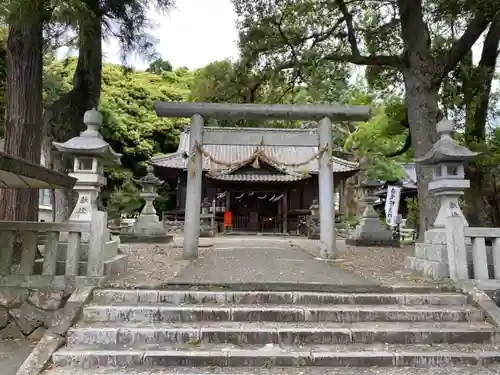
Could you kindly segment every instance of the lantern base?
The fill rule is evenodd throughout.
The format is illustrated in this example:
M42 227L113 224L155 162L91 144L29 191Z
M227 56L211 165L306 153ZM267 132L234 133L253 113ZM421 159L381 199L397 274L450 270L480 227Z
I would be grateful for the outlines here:
M398 239L393 239L391 231L382 223L378 215L371 205L367 206L361 219L352 236L348 239L346 239L346 244L356 246L392 247L399 247L400 243Z
M372 239L354 238L350 238L345 240L346 245L352 246L365 247L400 247L400 243L398 240L392 239L386 239L378 240Z
M120 242L123 244L142 243L153 244L155 243L160 244L164 244L169 243L173 241L173 235L159 234L155 234L149 235L129 233L120 234Z
M446 238L446 232L444 228L434 228L424 232L424 242L420 243L419 242L415 243L415 251L414 256L406 258L406 267L409 271L417 273L437 281L442 280L449 277L448 260ZM469 253L471 250L471 242L470 238L466 238L466 243Z
M217 229L216 227L214 228L209 224L204 224L200 226L200 238L203 237L203 238L210 237L215 237Z
M308 239L317 240L321 239L320 238L320 223L319 218L313 218L315 219L310 219L310 221L307 225L307 235Z

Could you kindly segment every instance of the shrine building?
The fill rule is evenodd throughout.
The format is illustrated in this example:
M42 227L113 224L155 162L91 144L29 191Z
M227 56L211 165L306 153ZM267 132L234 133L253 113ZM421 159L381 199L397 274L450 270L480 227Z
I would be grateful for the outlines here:
M222 230L224 211L232 212L233 231L272 233L296 233L299 221L309 214L309 207L319 196L318 188L319 158L321 154L319 147L305 146L299 147L274 146L263 144L258 146L226 144L228 145L203 145L203 198L208 198L215 208L216 220ZM189 129L185 129L181 134L177 152L151 158L151 162L155 167L155 174L170 185L176 192L176 210L165 214L175 219L183 220L185 207L187 174L190 173L189 151L190 138ZM336 206L339 212L343 211L344 181L359 171L359 164L332 156L335 192L338 199ZM271 129L275 132L280 130L286 138L287 129ZM245 130L237 128L228 128L236 132Z

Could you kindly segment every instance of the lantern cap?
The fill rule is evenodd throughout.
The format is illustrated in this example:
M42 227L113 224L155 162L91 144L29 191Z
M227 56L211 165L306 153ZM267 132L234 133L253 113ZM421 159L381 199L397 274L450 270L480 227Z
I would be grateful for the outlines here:
M438 141L434 143L433 147L420 158L415 159L416 162L423 165L433 165L445 162L459 162L463 164L467 163L471 161L481 154L480 152L474 152L456 142L452 137L454 126L453 121L446 119L442 119L437 125L437 130L439 137Z
M114 165L119 164L122 154L115 152L112 148L103 138L100 132L103 119L101 114L95 107L93 109L86 111L84 115L84 121L86 128L79 136L72 138L65 142L53 142L53 146L60 152L64 154L68 154L81 155L99 158L106 164Z

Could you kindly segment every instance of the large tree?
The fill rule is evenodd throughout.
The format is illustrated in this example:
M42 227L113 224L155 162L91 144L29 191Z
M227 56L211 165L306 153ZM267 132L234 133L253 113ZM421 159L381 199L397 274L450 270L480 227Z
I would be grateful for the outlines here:
M465 212L470 225L490 227L500 225L500 201L497 190L499 150L495 143L497 136L491 129L497 126L499 98L492 90L495 71L500 50L500 16L496 16L485 36L479 60L476 64L470 51L463 59L453 73L445 82L441 97L444 110L451 112L463 129L463 141L465 145L476 151L484 152L484 156L468 167L467 172L468 177L471 181L471 188L465 192Z
M414 157L421 157L436 140L436 123L440 114L438 104L439 90L443 81L471 49L481 35L496 17L499 9L494 2L487 0L479 2L438 0L433 2L421 0L396 0L390 1L356 0L348 2L344 0L315 1L311 0L258 0L250 2L242 0L233 0L239 18L240 42L244 58L263 71L288 71L292 76L305 69L312 70L333 62L346 63L369 67L400 77L403 83ZM422 232L430 227L436 214L436 203L428 197L427 186L431 176L431 169L418 166L420 216Z
M172 6L173 0L158 0L147 2L139 0L80 0L82 7L64 18L56 19L61 27L71 27L77 31L76 46L78 50L78 62L73 73L73 84L71 89L60 96L46 107L44 116L45 140L45 155L55 169L67 172L71 166L68 161L50 154L50 145L52 141L64 141L77 135L83 128L83 116L86 111L99 104L101 93L102 67L102 39L112 37L118 39L121 49L122 58L125 62L132 52L137 52L147 57L154 57L154 42L148 34L148 21L146 13L151 5L156 5L160 12ZM54 218L58 220L64 220L68 218L74 205L73 195L71 191L55 191L53 195Z
M9 13L5 15L8 26L8 34L6 46L7 56L7 70L5 96L5 152L37 164L40 162L42 131L42 91L43 75L42 68L43 46L43 25L45 13L44 2L40 0L28 0L21 2L13 1L7 3L5 8ZM38 190L30 189L3 189L0 193L0 216L2 220L37 220Z

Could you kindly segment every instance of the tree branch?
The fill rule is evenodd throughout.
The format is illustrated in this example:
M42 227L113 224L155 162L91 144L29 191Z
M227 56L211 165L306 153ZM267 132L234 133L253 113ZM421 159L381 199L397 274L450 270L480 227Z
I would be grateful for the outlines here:
M356 57L361 56L359 48L356 37L355 32L352 14L350 13L344 0L336 0L337 5L342 14L346 24L348 41L351 48L352 55Z
M399 56L380 55L373 55L365 56L361 55L356 36L352 14L350 13L344 0L335 0L338 7L345 21L347 30L347 36L351 51L351 55L342 55L332 54L325 57L326 60L335 61L343 61L353 63L357 65L367 65L399 67L401 66L402 60Z
M492 85L497 59L497 51L500 44L500 14L495 17L485 38L481 58L478 67L478 74L483 75L483 83L476 93L476 99L477 103L474 114L474 128L472 135L478 140L484 140L486 136L486 125Z
M357 65L372 66L383 66L392 67L398 69L402 68L403 63L403 59L399 56L385 55L374 55L360 56L336 54L329 54L325 56L324 55L324 59L330 61L349 62Z
M494 17L494 15L478 11L474 17L469 23L466 29L462 35L445 54L441 56L439 63L441 67L438 79L441 80L452 70L453 70L475 43L488 26Z
M291 51L293 57L295 61L299 61L299 58L296 50L295 47L290 41L285 34L282 27L282 24L285 18L284 14L279 22L274 23L276 27L277 25L278 31L279 33L284 42L287 44ZM298 78L304 80L300 69L296 69L295 74L293 81L295 83Z

